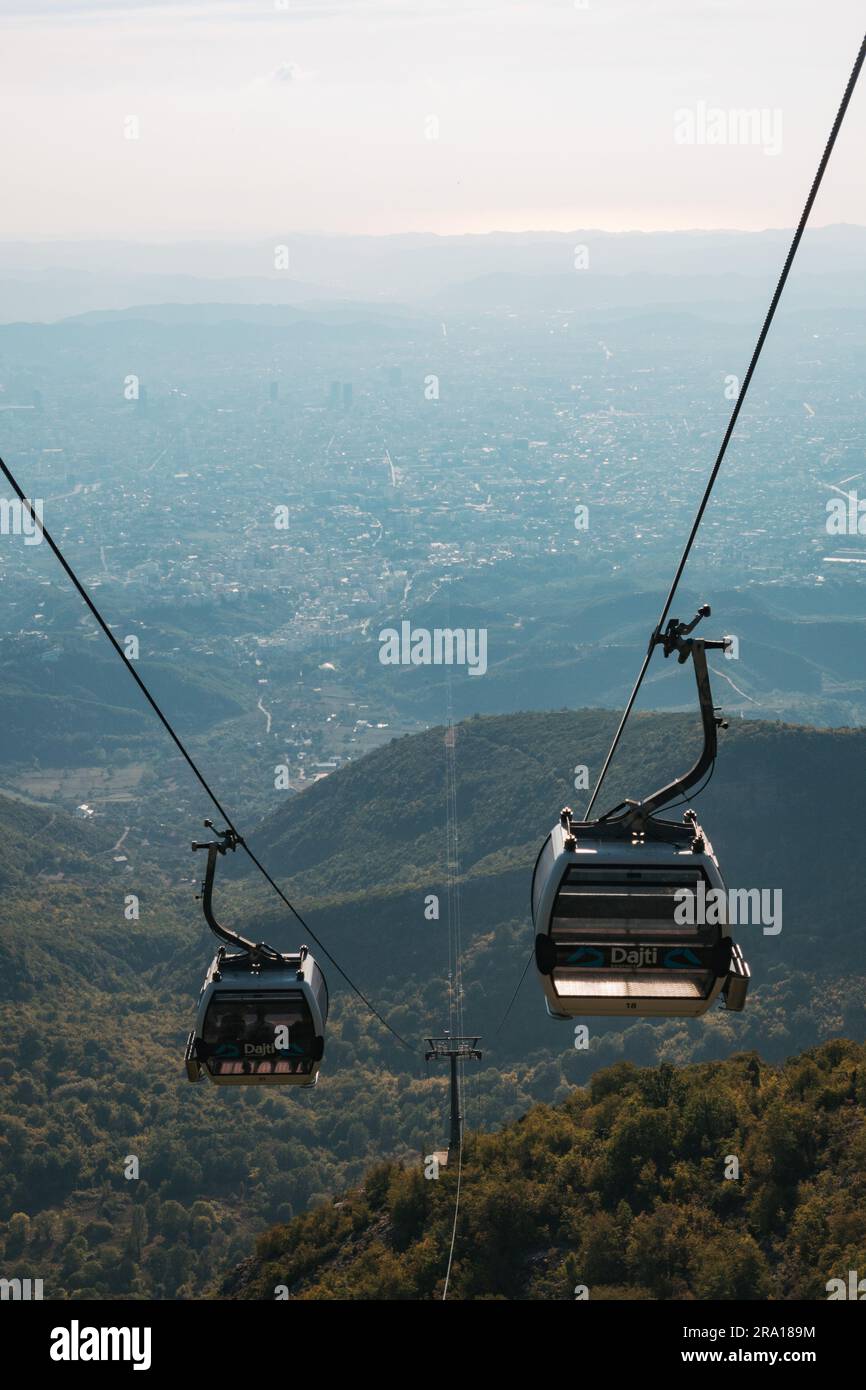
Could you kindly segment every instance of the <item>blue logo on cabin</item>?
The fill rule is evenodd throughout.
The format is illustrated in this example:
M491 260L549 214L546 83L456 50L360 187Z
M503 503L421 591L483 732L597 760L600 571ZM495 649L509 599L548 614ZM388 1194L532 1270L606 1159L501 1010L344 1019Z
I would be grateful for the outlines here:
M566 963L571 965L592 966L604 965L604 956L602 951L594 947L582 946L567 957Z
M673 948L665 953L662 964L665 968L701 968L701 961L689 948Z

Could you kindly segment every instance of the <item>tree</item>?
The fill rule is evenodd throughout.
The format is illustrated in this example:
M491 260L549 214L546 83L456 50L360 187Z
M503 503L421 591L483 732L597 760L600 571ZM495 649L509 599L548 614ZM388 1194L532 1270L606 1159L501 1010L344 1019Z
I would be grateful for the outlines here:
M27 1245L30 1237L30 1230L31 1224L29 1214L19 1211L12 1215L8 1224L8 1233L6 1243L6 1256L16 1256L22 1254Z
M771 1274L765 1257L753 1237L746 1232L729 1231L703 1241L694 1256L690 1269L692 1289L697 1298L707 1300L760 1300L766 1298L772 1287Z

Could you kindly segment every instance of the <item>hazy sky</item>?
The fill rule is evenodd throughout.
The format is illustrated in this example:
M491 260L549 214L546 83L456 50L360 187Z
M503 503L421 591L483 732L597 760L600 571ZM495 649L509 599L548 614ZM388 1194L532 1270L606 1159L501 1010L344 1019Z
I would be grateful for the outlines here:
M3 239L110 237L147 240L253 237L284 231L366 232L737 227L789 226L796 220L862 36L864 0L588 0L527 0L179 0L172 4L109 0L0 0L0 116L3 132ZM866 222L866 84L863 78L816 211L814 223ZM781 132L781 153L765 153L760 143L686 144L675 141L675 111L694 112L698 138L703 111L764 107L770 146ZM139 139L124 138L126 118L138 118Z

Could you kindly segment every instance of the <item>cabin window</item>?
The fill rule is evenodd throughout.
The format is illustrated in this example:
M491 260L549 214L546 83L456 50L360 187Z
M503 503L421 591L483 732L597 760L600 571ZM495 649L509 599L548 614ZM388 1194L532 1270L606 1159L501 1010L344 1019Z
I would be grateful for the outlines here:
M706 880L698 868L686 868L672 873L670 869L611 867L585 868L571 865L562 880L554 905L551 926L552 937L572 940L588 938L599 942L638 938L644 941L662 940L687 940L709 943L720 938L719 925L681 925L676 920L677 892L683 888L695 893Z
M212 1001L208 1009L203 1030L203 1042L216 1050L207 1063L214 1074L279 1074L289 1072L309 1073L312 1065L312 1048L315 1036L313 1022L308 1003L300 990L274 995L241 995L221 992Z

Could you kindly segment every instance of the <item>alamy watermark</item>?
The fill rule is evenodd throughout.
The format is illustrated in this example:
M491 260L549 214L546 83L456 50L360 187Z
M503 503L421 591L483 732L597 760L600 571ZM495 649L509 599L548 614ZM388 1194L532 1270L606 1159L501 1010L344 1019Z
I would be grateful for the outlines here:
M685 887L677 889L674 894L675 901L674 920L677 925L761 925L764 935L778 935L782 929L782 889L708 889L702 879L695 890Z
M41 1301L43 1297L43 1280L27 1278L10 1278L2 1277L0 1281L0 1301Z
M43 499L28 500L27 506L18 499L0 498L0 534L5 535L23 536L25 545L37 545L43 541Z
M828 1301L845 1300L862 1301L866 1300L866 1278L860 1279L856 1270L849 1270L847 1280L840 1278L833 1278L828 1281L825 1286L828 1296Z
M52 1361L118 1361L131 1362L135 1371L150 1369L151 1363L151 1327L114 1326L110 1327L81 1326L77 1319L73 1319L69 1327L59 1326L52 1329L49 1354Z
M860 500L855 490L828 500L826 504L826 531L828 535L866 535L866 499Z
M760 147L765 156L778 156L782 151L782 111L778 108L723 108L708 106L706 102L700 101L692 108L679 108L674 111L674 140L676 144L696 146L730 146L735 145Z
M430 629L413 627L410 621L403 620L399 630L385 627L379 634L379 660L382 665L450 665L467 667L468 675L477 676L485 674L487 669L487 629L441 628Z

